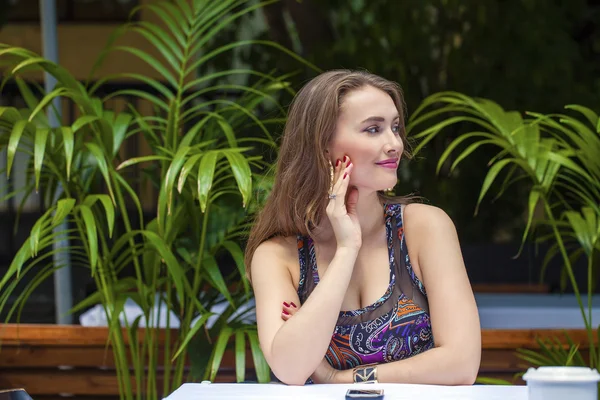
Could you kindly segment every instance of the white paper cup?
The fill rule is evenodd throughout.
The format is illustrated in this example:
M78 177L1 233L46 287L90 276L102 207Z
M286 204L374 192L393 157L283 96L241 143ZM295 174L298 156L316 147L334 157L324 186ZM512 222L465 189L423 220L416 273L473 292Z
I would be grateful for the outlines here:
M529 395L529 400L563 400L567 399L588 400L598 400L598 381L600 381L600 375L596 370L585 367L541 367L537 368L531 368L524 374L523 378L527 383Z

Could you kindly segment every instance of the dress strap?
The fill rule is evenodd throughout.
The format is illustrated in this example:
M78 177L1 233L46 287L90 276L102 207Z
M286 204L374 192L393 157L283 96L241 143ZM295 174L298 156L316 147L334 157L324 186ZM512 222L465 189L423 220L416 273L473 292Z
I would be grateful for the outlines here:
M307 273L307 260L306 241L304 237L300 235L297 235L297 244L300 272L298 288L298 295L303 291Z
M315 282L314 250L311 238L307 236L297 235L297 242L298 254L300 274L297 292L302 305L311 293L318 282L318 274Z

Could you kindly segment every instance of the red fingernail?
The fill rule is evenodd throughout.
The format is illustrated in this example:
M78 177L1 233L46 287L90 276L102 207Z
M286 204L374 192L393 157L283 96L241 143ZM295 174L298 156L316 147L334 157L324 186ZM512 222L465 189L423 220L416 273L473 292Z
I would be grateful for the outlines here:
M335 166L338 167L341 162L339 159L337 159L336 164Z
M346 162L347 158L347 156L344 156L343 161Z
M292 301L291 304L294 308L298 308L297 307Z
M351 164L352 166L352 162L349 162L347 166L348 168Z
M289 315L289 313L287 311L283 310L283 314L285 315Z
M343 177L344 180L346 178L348 174L346 172Z
M291 305L287 304L289 303L283 302L283 304L285 307L289 307Z

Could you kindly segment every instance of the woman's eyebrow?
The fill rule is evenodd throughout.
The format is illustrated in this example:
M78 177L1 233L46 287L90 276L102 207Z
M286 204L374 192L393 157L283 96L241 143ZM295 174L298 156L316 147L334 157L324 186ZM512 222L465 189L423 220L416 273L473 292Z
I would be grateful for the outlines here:
M361 123L370 122L384 122L385 120L385 118L380 116L371 116L361 122ZM399 115L397 115L391 120L394 120L399 119Z

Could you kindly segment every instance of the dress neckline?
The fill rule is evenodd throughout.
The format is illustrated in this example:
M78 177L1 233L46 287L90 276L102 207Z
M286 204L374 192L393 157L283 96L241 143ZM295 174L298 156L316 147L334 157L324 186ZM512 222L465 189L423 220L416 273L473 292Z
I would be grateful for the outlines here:
M392 224L392 217L395 210L390 210L395 204L390 205L384 204L384 209L388 255L389 275L389 283L385 292L378 300L373 303L361 308L353 310L346 310L340 311L339 316L344 317L356 316L375 309L382 305L392 294L396 279L394 271L393 229ZM316 253L313 240L309 236L308 241L308 247L310 256L308 261L309 263L309 268L313 275L315 286L320 282L320 277L318 273L318 267L316 261Z

